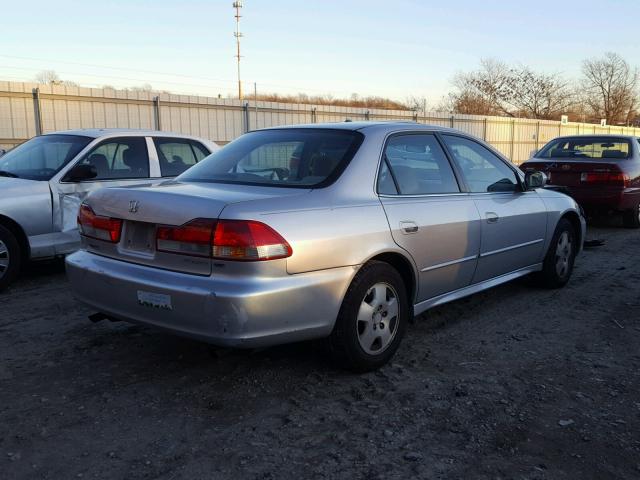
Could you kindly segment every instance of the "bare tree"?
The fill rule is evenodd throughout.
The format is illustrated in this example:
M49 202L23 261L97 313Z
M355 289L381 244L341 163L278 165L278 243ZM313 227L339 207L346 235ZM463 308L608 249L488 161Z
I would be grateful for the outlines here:
M557 118L572 105L573 95L568 83L558 74L538 73L525 66L511 67L500 61L492 59L482 59L478 70L472 72L457 74L453 83L457 90L450 94L449 103L455 113L489 115L526 116L543 119Z
M54 70L43 70L35 76L35 82L42 84L59 85L63 82L58 75Z
M498 60L492 59L482 59L478 70L472 72L459 74L454 79L454 84L458 91L454 101L457 113L470 113L475 109L478 114L493 115L512 115L508 105L503 101L509 90L510 70L506 64Z
M527 66L521 66L509 70L504 88L498 93L502 96L501 100L512 107L516 114L538 119L558 119L560 115L567 112L571 107L574 100L574 96L568 82L557 73L553 74L535 72Z
M583 61L582 69L585 100L595 115L607 120L608 124L630 123L635 109L638 95L639 75L637 68L633 68L619 55L609 51L601 58L594 58Z
M404 103L406 107L412 110L421 115L425 115L427 111L428 107L428 103L426 97L420 97L411 95L407 97Z
M80 86L75 82L66 80L62 80L54 70L43 70L37 74L34 78L36 82L41 84L56 85L74 86L75 87Z

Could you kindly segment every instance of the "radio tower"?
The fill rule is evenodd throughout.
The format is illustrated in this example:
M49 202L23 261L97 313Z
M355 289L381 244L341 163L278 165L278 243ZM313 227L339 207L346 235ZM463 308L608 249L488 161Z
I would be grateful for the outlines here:
M236 38L237 54L236 52L237 64L238 90L238 97L241 101L243 99L241 79L240 68L240 62L241 58L240 51L240 40L243 35L240 31L240 10L243 6L243 2L240 0L233 2L233 8L235 9L236 27L236 31L234 35Z

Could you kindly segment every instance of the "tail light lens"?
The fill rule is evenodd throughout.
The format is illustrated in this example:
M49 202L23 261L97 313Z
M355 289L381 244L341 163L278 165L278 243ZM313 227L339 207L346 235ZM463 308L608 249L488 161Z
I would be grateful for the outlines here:
M289 244L275 231L269 226L257 221L231 220L219 220L214 235L212 252L214 258L233 260L249 261L279 259L291 256L292 250Z
M122 228L122 220L103 216L98 216L87 204L81 204L77 220L79 229L84 236L101 240L113 243L119 242Z
M197 256L210 257L211 253L211 243L215 226L215 220L200 219L196 219L184 225L176 227L172 226L158 226L156 232L156 242L157 250L166 252Z
M171 253L215 258L225 260L248 261L259 261L286 258L292 255L292 249L283 237L267 225L257 221L235 220L221 220L197 219L180 226L158 226L156 233L156 240L157 250Z
M628 175L620 172L586 172L581 174L581 182L591 184L600 184L613 185L627 187L630 179Z

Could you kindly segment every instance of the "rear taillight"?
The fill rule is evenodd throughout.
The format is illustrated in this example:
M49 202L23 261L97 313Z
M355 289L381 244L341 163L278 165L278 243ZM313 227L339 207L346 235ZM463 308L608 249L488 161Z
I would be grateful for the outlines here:
M157 250L172 253L209 257L211 256L211 245L215 224L215 220L197 219L181 226L158 226L156 233L156 242Z
M292 250L289 244L275 231L267 225L257 221L235 220L221 220L197 219L180 226L158 226L156 236L157 250L177 254L201 256L225 260L248 261L257 261L284 258L291 256Z
M119 242L122 228L122 220L119 219L96 215L89 205L81 204L77 220L79 229L82 235L93 238L114 243Z
M629 176L620 172L585 172L581 174L581 182L591 184L600 184L613 185L627 187L629 183Z
M275 231L269 226L257 221L231 220L219 220L216 228L213 243L213 257L219 259L249 261L278 259L291 256L292 250L288 243Z

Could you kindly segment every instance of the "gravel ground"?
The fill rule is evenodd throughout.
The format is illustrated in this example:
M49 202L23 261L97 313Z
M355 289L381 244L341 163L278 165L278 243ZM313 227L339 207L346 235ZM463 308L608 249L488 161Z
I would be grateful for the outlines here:
M604 227L590 229L590 237L606 239L606 245L583 252L569 286L559 292L536 289L521 280L430 311L410 327L394 362L376 373L351 375L328 364L314 342L256 351L216 351L204 344L121 323L91 323L85 318L89 311L75 303L59 263L35 266L10 291L0 295L0 470L2 478L162 478L269 479L292 478L374 478L585 479L640 478L640 232Z

